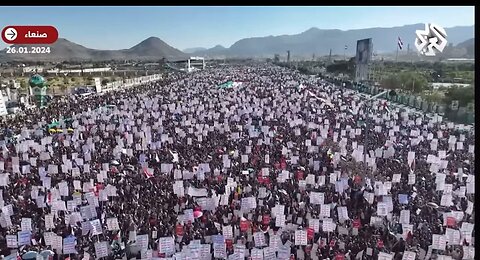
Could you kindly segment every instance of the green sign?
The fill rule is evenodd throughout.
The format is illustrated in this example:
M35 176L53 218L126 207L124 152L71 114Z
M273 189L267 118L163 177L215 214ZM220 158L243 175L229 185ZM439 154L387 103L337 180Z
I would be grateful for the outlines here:
M224 89L233 88L233 81L228 81L218 86L220 88Z

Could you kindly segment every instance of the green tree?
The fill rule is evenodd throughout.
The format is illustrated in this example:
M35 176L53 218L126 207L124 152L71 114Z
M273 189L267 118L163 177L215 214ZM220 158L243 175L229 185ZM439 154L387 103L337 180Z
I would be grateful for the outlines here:
M346 75L353 76L354 74L355 63L354 59L351 59L347 61L339 61L327 66L326 68L327 72L337 74L342 73Z
M427 94L423 95L423 98L428 102L432 102L439 103L443 102L444 98L445 98L443 94L439 91L433 91Z
M475 101L475 95L474 86L462 87L460 87L455 85L446 91L445 95L444 102L446 105L450 105L453 100L458 100L459 104L460 107L464 107L468 105L470 103Z
M20 89L24 90L28 89L29 86L26 80L25 79L21 79L23 80L20 80Z
M437 75L441 78L445 76L444 74L445 66L443 63L439 62L435 62L433 65L433 69Z
M422 75L420 73L414 72L401 72L399 76L402 90L403 89L414 93L420 93L424 90L427 89L428 85L427 79Z
M385 89L399 89L401 85L399 77L395 75L390 75L382 80L381 83L381 87Z
M106 86L108 82L109 84L110 80L108 78L104 78L103 80L102 78L101 84L102 86Z
M420 93L428 87L428 83L426 77L420 73L414 72L402 72L397 74L393 74L385 78L381 83L381 87L388 89L400 89L415 93Z
M68 90L68 86L66 84L62 84L61 86L60 84L60 88L63 93L64 93Z
M84 79L85 84L88 85L94 85L94 81L93 77L86 77L88 78Z

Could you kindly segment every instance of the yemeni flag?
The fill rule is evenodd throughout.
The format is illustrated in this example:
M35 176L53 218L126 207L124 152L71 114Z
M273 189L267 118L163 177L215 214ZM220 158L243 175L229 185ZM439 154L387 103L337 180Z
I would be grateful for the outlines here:
M404 49L403 48L403 43L400 37L398 37L398 43L397 43L400 50Z
M146 177L148 179L152 177L154 177L154 170L150 168L144 167L143 170L144 174Z

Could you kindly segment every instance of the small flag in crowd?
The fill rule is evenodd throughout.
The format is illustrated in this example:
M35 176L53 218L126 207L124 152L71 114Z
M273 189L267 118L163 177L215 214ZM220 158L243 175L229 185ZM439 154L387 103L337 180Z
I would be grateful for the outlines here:
M401 51L403 48L403 43L400 37L398 37L398 46Z
M347 50L348 46L346 44L345 46L345 50Z
M415 169L416 164L415 159L415 157L412 161L412 163L410 165L410 171L413 173Z
M149 168L144 167L143 172L144 170L144 173L147 178L147 179L153 177L154 177L153 170L151 169L147 169Z
M390 110L389 110L387 101L384 101L382 105L383 109L388 113L390 113Z

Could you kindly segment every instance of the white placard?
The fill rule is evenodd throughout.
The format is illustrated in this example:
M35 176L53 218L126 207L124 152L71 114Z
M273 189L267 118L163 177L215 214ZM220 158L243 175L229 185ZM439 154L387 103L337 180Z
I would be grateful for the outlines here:
M100 242L96 242L94 245L95 249L95 254L97 258L107 257L108 255L108 242L104 241Z
M295 245L307 245L307 231L303 230L295 230Z
M10 248L16 248L18 247L17 236L15 235L6 235L7 247Z

